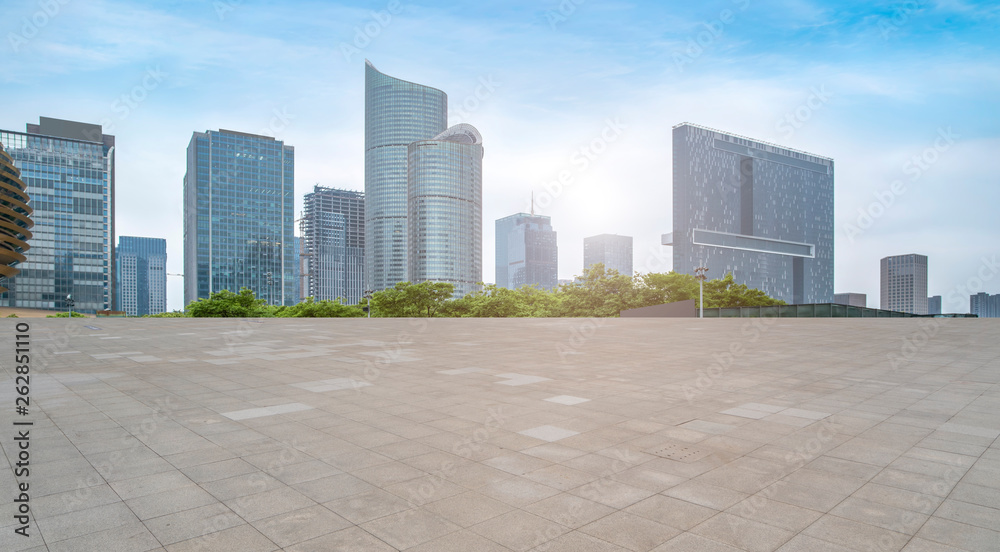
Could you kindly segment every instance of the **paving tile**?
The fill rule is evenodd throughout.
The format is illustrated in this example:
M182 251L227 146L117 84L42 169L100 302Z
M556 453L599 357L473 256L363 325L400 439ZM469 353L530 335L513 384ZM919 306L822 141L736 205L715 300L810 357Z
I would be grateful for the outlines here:
M657 522L647 518L619 511L579 528L579 531L630 550L646 552L662 544L681 533L681 530Z
M244 524L243 520L223 504L216 503L210 505L192 509L147 520L143 523L162 545L168 545L224 530L233 527Z
M197 552L207 550L230 550L244 552L272 552L280 549L277 545L250 525L242 525L167 546L167 552Z
M812 537L849 548L859 550L866 550L876 545L879 550L894 552L900 550L910 538L910 536L897 532L831 515L825 515L800 533Z
M590 399L566 395L561 395L557 396L544 399L546 401L564 405L574 405L579 404L590 401Z
M517 432L523 435L536 438L544 441L551 442L558 441L578 434L578 432L550 425L545 425Z
M425 508L444 519L464 528L480 523L511 511L514 507L473 491L469 491L427 504Z
M471 527L471 531L516 552L525 552L542 545L551 540L569 531L565 526L520 510L515 510Z
M376 519L362 524L362 528L374 536L399 550L403 550L420 545L461 529L461 527L444 519L428 510L416 508Z
M136 521L125 525L92 533L81 536L56 542L50 542L47 549L51 552L71 552L97 550L104 552L145 552L160 547L160 544L141 522Z
M252 522L269 517L314 506L315 502L290 487L283 486L270 490L243 496L226 501L225 504L234 512L248 522Z
M539 501L522 508L526 511L546 519L574 529L587 524L611 514L615 509L605 505L566 493L562 493Z
M373 490L334 500L322 504L335 513L355 524L359 524L403 511L412 507L410 502L380 489Z
M251 523L258 531L280 547L284 547L310 540L323 535L349 527L351 523L324 507L317 505L262 519Z
M688 532L680 535L674 538L653 550L653 552L743 552L738 549L723 543Z
M747 498L749 494L694 481L690 481L665 491L663 494L715 510L723 510Z
M284 548L285 552L328 552L332 551L359 552L396 552L397 549L376 538L359 527L353 526Z

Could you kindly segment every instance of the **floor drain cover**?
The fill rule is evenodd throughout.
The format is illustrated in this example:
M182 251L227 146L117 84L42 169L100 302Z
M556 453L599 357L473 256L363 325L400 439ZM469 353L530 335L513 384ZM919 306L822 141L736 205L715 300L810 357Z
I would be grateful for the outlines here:
M711 451L699 448L687 443L670 443L658 447L648 451L652 454L672 460L688 463L693 463L711 454Z

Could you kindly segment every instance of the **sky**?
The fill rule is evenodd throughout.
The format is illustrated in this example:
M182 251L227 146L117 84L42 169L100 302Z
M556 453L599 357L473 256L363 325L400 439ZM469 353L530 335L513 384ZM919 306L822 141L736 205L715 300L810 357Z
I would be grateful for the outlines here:
M273 136L296 148L296 213L315 184L363 191L364 59L388 75L441 89L449 95L449 125L465 122L476 126L484 136L483 187L483 280L494 282L494 220L528 209L533 192L536 212L550 216L558 234L560 279L581 274L584 237L606 233L633 235L636 272L661 272L671 269L671 249L660 245L660 235L671 231L671 128L689 122L832 158L835 163L835 291L867 293L869 307L879 303L879 258L915 252L929 256L929 295L943 295L945 312L967 312L969 292L1000 293L1000 173L995 168L1000 147L1000 7L996 3L967 1L813 2L806 0L725 0L702 2L550 0L487 2L178 0L149 2L47 0L4 3L0 32L0 128L20 131L43 116L102 124L117 140L117 234L167 238L169 273L183 273L182 183L186 148L194 131L228 129ZM168 277L168 309L183 308L182 277Z

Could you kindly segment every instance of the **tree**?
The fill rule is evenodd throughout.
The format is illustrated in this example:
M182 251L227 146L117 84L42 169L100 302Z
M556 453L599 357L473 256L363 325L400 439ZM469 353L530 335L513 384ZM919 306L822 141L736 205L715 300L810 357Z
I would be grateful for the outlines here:
M384 317L435 317L445 306L454 293L454 285L450 283L425 281L417 284L406 282L397 283L394 287L374 293L371 300L373 316Z
M620 311L631 308L635 301L635 289L632 277L626 276L613 269L607 271L602 263L597 263L586 269L581 277L573 283L561 285L557 293L562 296L555 315L569 317L608 317L617 316Z
M280 307L280 310L276 310L275 316L280 317L301 317L324 318L355 317L360 317L365 315L362 309L354 305L344 305L338 300L327 300L315 301L313 297L307 297L305 300L293 306L285 307Z
M256 298L254 292L247 288L242 288L238 294L228 290L223 290L213 293L206 299L200 299L189 304L187 308L188 315L192 317L228 317L251 318L264 317L270 314L265 300Z

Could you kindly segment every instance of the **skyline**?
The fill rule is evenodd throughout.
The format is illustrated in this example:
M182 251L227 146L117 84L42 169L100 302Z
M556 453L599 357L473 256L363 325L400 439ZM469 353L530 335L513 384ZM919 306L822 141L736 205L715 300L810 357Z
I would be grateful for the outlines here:
M167 238L169 273L182 272L182 188L184 151L192 133L221 128L272 135L297 149L295 218L313 185L364 190L364 59L392 76L443 90L449 97L449 124L472 123L489 139L483 183L483 280L494 272L493 220L528 209L530 193L535 192L537 213L551 217L562 242L559 279L580 274L583 237L606 233L635 236L635 271L668 271L671 251L658 242L672 226L670 129L686 121L835 159L838 167L835 194L835 292L860 292L877 298L879 258L918 252L929 257L929 295L943 295L943 312L966 312L969 293L1000 293L996 259L1000 230L990 220L1000 195L987 161L1000 145L997 121L1000 75L994 29L1000 8L983 3L939 2L911 11L893 4L881 9L851 2L822 7L806 2L752 2L741 0L696 5L550 2L444 8L435 3L379 3L380 16L361 6L302 2L278 7L249 2L176 2L164 8L145 3L100 2L63 5L27 38L39 4L12 5L4 31L6 101L0 128L19 132L42 116L102 124L118 141L117 234ZM168 281L168 309L183 308L181 278ZM948 296L973 278L987 280L982 288L957 292L961 305ZM442 28L457 40L438 41ZM552 184L567 172L572 184Z

